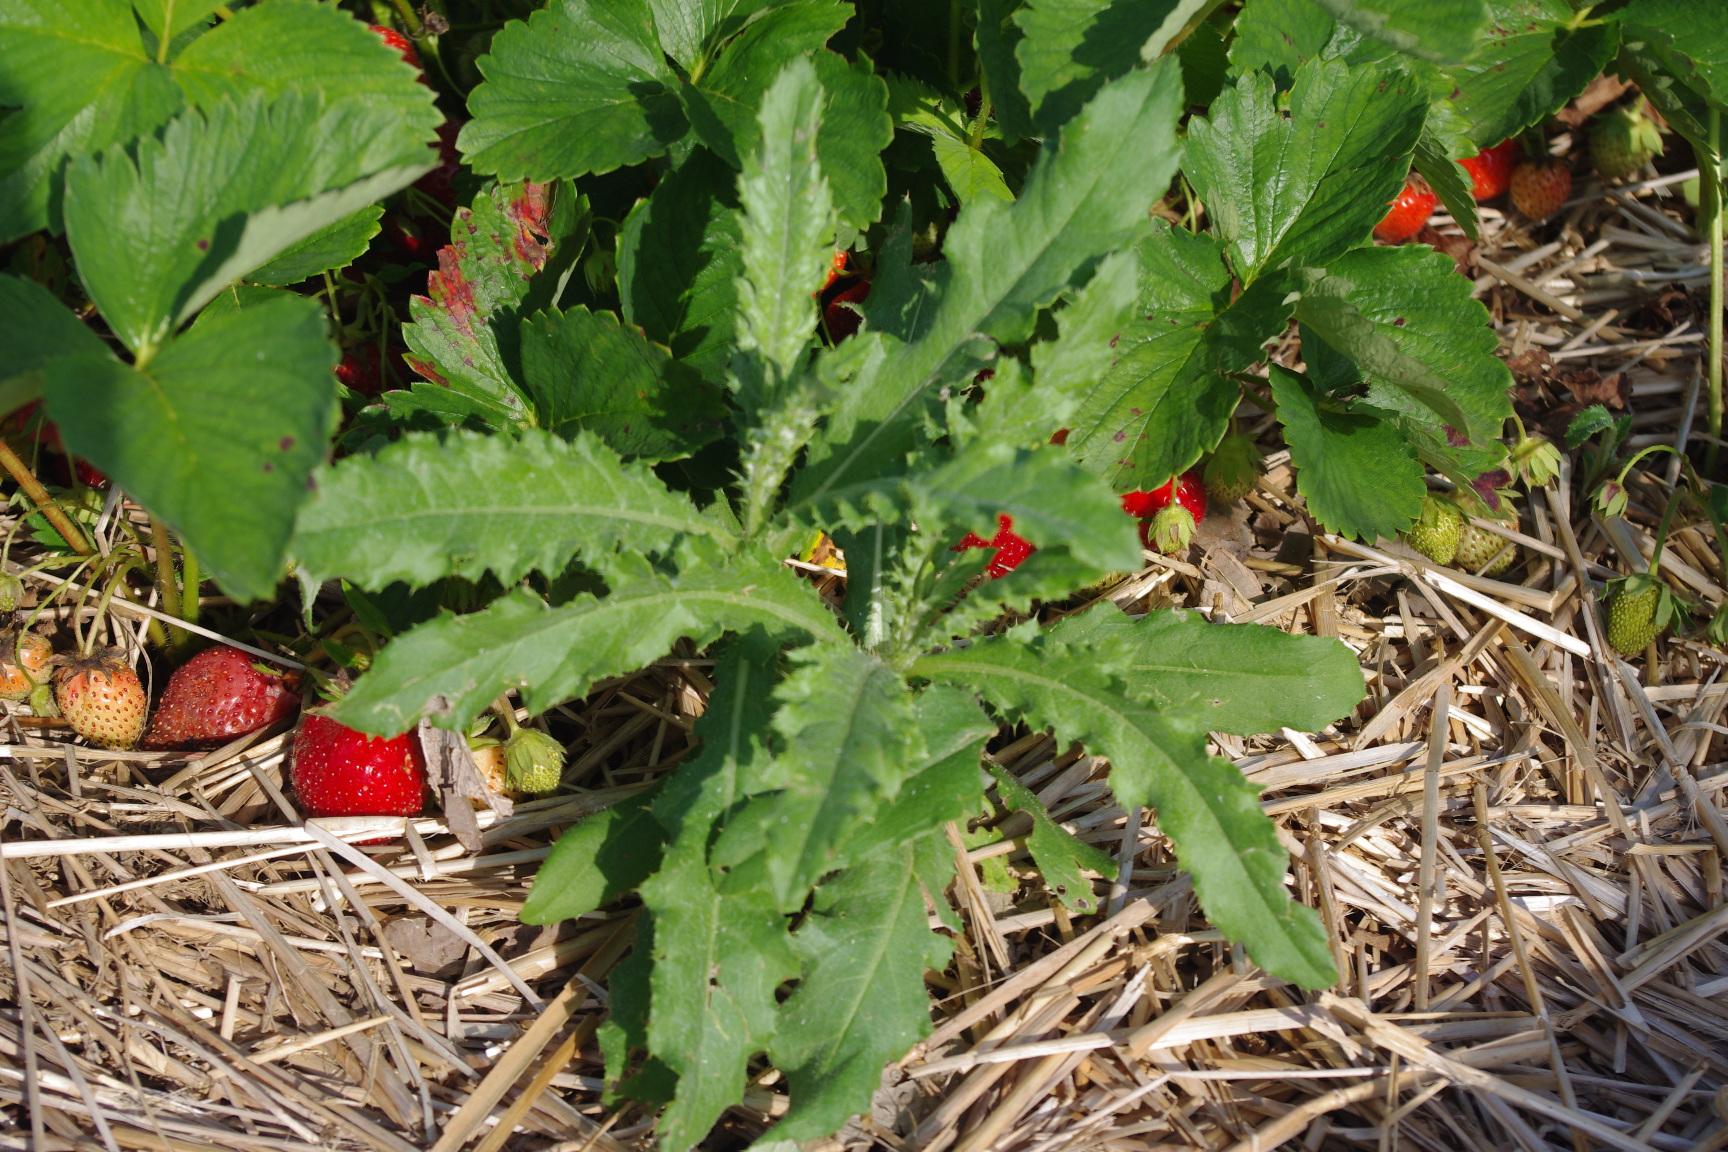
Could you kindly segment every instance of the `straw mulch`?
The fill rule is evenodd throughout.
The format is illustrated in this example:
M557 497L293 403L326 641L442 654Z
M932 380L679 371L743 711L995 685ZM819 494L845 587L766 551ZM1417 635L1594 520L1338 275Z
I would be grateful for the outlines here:
M993 751L1069 828L1122 861L1099 918L1072 922L1036 882L1015 824L969 849L953 896L966 921L949 970L931 974L935 1032L886 1076L875 1105L834 1146L957 1152L1117 1149L1708 1149L1728 1147L1728 825L1723 812L1724 655L1694 641L1666 641L1657 659L1626 664L1605 648L1593 591L1652 540L1661 490L1639 484L1626 520L1604 524L1565 482L1525 503L1519 566L1500 581L1434 568L1393 543L1370 548L1312 533L1285 460L1277 456L1247 507L1208 523L1191 562L1158 559L1107 594L1133 609L1180 602L1225 618L1335 636L1358 652L1370 695L1355 715L1325 732L1216 743L1262 789L1291 849L1293 889L1330 924L1342 983L1316 996L1263 977L1209 929L1156 826L1113 806L1099 762L1037 734L998 742ZM681 758L709 685L700 654L684 653L559 712L554 725L575 734L566 789L458 839L440 819L418 820L405 842L361 850L359 825L302 830L282 793L283 732L198 757L95 753L14 708L0 753L6 863L0 874L7 954L0 966L0 1144L41 1149L635 1149L652 1145L650 1117L603 1107L595 1030L604 1013L604 977L632 937L628 907L552 931L515 922L530 878L558 829L629 792ZM1600 397L1630 400L1641 442L1695 443L1702 317L1680 288L1701 292L1704 252L1661 182L1610 191L1585 186L1559 226L1535 230L1491 213L1480 252L1441 229L1500 324L1529 415ZM1714 607L1728 594L1707 528L1675 535L1664 568L1687 594ZM784 1110L784 1086L765 1072L711 1143L739 1147ZM111 620L136 628L136 612L116 604Z

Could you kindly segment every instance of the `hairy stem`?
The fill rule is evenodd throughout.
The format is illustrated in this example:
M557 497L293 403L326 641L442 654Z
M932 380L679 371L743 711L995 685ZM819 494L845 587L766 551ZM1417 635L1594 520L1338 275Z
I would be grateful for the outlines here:
M92 554L95 550L83 531L64 512L24 461L4 441L0 439L0 465L15 480L26 495L73 551L82 556Z
M1710 249L1710 289L1708 354L1708 421L1712 441L1708 449L1710 469L1713 473L1717 449L1716 442L1722 436L1724 403L1723 386L1724 286L1724 223L1720 169L1715 158L1721 155L1721 135L1720 112L1713 104L1708 110L1709 155L1699 157L1701 201L1707 212Z

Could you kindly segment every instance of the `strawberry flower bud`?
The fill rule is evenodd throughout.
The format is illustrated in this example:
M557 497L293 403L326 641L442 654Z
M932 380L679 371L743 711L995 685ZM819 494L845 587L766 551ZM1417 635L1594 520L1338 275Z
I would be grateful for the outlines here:
M1561 454L1557 446L1542 435L1521 437L1512 449L1511 460L1513 471L1531 488L1542 487L1559 474Z
M555 791L561 781L567 751L558 741L544 732L524 726L512 734L505 745L506 778L510 787L532 796Z
M1604 482L1593 497L1593 505L1597 511L1606 516L1616 517L1622 515L1626 510L1629 498L1626 489L1616 480L1609 480Z

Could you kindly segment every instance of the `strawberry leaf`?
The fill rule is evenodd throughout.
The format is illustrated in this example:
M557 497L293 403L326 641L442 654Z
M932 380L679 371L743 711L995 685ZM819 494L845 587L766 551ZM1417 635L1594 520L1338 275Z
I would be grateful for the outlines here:
M322 107L316 97L289 95L268 103L256 93L239 103L221 102L205 112L189 111L170 123L161 138L140 142L135 158L118 150L76 161L68 171L64 215L69 239L84 285L117 336L137 354L154 348L225 287L297 243L409 183L429 166L422 140L391 117L356 118L350 106Z
M1326 934L1312 910L1294 904L1283 887L1287 855L1270 822L1258 809L1256 790L1231 765L1207 756L1202 733L1155 708L1125 700L1120 682L1101 668L1094 653L1071 651L1056 642L1038 640L1024 626L1008 633L977 640L968 647L924 656L912 664L910 674L971 689L1011 719L1054 730L1059 740L1079 740L1093 753L1111 759L1111 787L1124 806L1154 805L1160 829L1171 838L1209 917L1233 940L1242 941L1255 961L1272 974L1309 987L1324 987L1336 979Z
M1377 40L1402 52L1441 63L1460 61L1470 55L1488 18L1485 0L1451 0L1444 4L1436 4L1431 0L1318 0L1318 5L1342 23L1363 36Z
M1310 273L1295 312L1304 327L1304 350L1313 365L1337 353L1351 362L1367 387L1366 401L1396 415L1406 435L1432 465L1470 476L1497 465L1503 450L1498 438L1510 413L1510 371L1495 354L1498 342L1483 305L1472 296L1469 282L1455 273L1451 258L1423 246L1366 248L1337 259L1322 272Z
M415 296L410 303L411 322L402 329L411 368L440 388L435 391L416 386L415 394L429 393L428 402L462 400L456 423L470 412L483 415L496 426L519 423L528 405L502 349L516 340L519 308L528 297L535 276L560 252L581 246L586 204L566 185L527 184L489 190L455 216L450 245L439 252L438 269L429 275L427 296ZM445 389L455 396L438 396Z
M921 336L911 344L889 343L864 366L842 398L822 437L812 447L809 465L795 483L794 496L808 498L888 466L917 443L940 386L967 380L981 365L980 334L1005 343L1025 338L1038 311L1092 268L1098 258L1131 242L1145 225L1147 208L1162 193L1175 166L1174 125L1181 93L1179 66L1172 60L1109 83L1042 154L1016 203L976 200L964 209L945 240L946 258Z
M318 300L274 292L248 308L213 310L158 353L145 369L134 369L111 359L60 359L47 365L45 395L48 414L57 422L69 450L88 459L176 531L228 593L244 601L268 596L279 580L295 517L339 413L330 378L337 354L324 335L324 315Z
M1298 486L1313 516L1329 530L1362 539L1393 536L1413 523L1426 490L1422 466L1404 435L1393 422L1374 409L1352 410L1324 401L1299 377L1273 365L1269 381L1297 473Z
M1030 106L1021 85L1018 49L1024 34L1014 18L1020 8L1020 0L978 0L978 15L975 40L980 70L991 94L994 116L1006 137L1016 139L1034 135Z
M506 586L532 571L556 575L577 555L594 557L620 548L647 554L665 553L681 534L709 534L717 529L684 495L671 493L643 464L626 464L591 432L575 431L567 441L533 429L516 438L459 431L443 435L411 434L370 456L352 456L319 471L316 491L303 510L292 547L303 579L313 586L338 576L373 591L398 580L421 587L451 574L476 579L490 570Z
M736 284L741 268L738 214L729 206L734 203L734 173L707 150L696 150L685 162L662 178L648 198L638 203L624 222L617 248L617 283L624 318L642 327L650 339L669 346L673 354L715 384L724 382L730 362L737 305Z
M1624 27L1623 39L1629 43L1641 41L1644 51L1659 55L1675 78L1701 92L1707 100L1719 107L1728 106L1728 11L1717 5L1689 3L1685 0L1633 0L1614 14Z
M506 22L476 65L485 79L469 96L470 119L459 135L458 146L472 168L506 182L541 181L605 172L661 154L688 129L675 89L677 82L662 53L651 9L643 0L555 0L527 20Z
M926 888L915 865L914 850L909 846L883 853L867 867L852 868L818 889L810 912L791 941L804 969L800 984L781 1007L770 1055L788 1076L793 1107L771 1132L775 1140L817 1140L837 1130L849 1117L867 1110L885 1064L895 1060L930 1031L930 1007L923 974L945 967L953 946L932 932L926 908ZM940 889L927 894L939 899Z
M1155 488L1181 472L1218 443L1238 402L1241 388L1231 377L1259 363L1265 343L1283 332L1291 311L1283 276L1258 280L1232 302L1232 279L1218 241L1158 222L1138 247L1141 269L1137 310L1113 341L1111 361L1093 380L1070 418L1069 450L1090 469L1106 477L1117 491Z
M1294 263L1321 264L1366 241L1404 181L1424 119L1425 94L1410 76L1381 66L1351 66L1339 60L1315 60L1297 68L1286 111L1277 106L1274 79L1263 73L1248 74L1213 102L1207 116L1190 122L1183 166L1204 203L1237 277L1248 283L1267 271Z
M653 462L683 458L716 438L722 429L726 411L719 391L705 383L694 371L672 360L667 350L649 342L638 328L622 325L614 314L580 308L536 314L521 327L522 384L533 404L537 424L568 439L586 428L623 456Z
M60 357L113 359L102 339L39 283L0 272L0 342L6 350L5 379L36 371Z
M1613 22L1579 22L1568 0L1490 0L1490 23L1485 36L1468 62L1447 71L1451 82L1451 104L1464 121L1466 134L1481 148L1489 147L1543 121L1584 89L1613 56L1616 38Z
M675 578L654 571L643 561L615 560L606 571L613 589L603 597L584 594L554 608L528 592L516 592L469 616L437 618L393 640L330 714L348 726L379 735L403 731L424 715L440 726L460 730L508 688L521 688L529 711L536 713L564 700L583 695L599 678L628 673L664 655L681 636L701 647L724 633L759 625L781 635L806 635L825 641L844 639L836 620L815 592L774 559L751 551L723 567L715 561Z
M330 224L284 249L264 265L253 270L246 278L251 283L279 286L289 286L319 275L346 267L365 252L379 231L384 209L378 205L370 205L358 212Z
M207 31L174 39L178 54L159 64L154 42L146 46L132 4L123 0L4 0L0 9L0 104L21 110L0 120L0 245L41 227L59 228L61 183L67 158L95 153L151 134L187 105L208 108L226 99L273 98L292 92L345 112L346 130L329 140L322 151L306 152L285 162L288 170L261 175L306 178L321 167L335 166L364 147L358 129L364 124L413 145L405 159L387 163L375 152L372 172L396 163L429 164L432 154L424 148L439 121L430 90L415 82L415 72L361 24L331 5L292 0L244 8ZM173 10L173 29L190 30L213 10L209 3L182 3ZM150 27L161 29L162 4L157 0L141 9ZM332 188L349 181L325 180L319 188ZM202 195L194 178L186 195ZM176 202L177 194L166 194L163 204Z
M1015 51L1019 68L1019 85L1030 105L1034 124L1041 133L1051 133L1068 121L1103 84L1140 65L1143 56L1153 60L1196 11L1204 7L1204 0L1031 0L1012 16L1022 33Z
M1077 839L1053 819L1037 795L999 765L992 763L986 767L996 783L996 789L1004 807L1026 813L1034 826L1026 838L1026 846L1048 887L1069 912L1084 915L1096 912L1099 906L1091 883L1082 873L1089 871L1111 879L1118 869L1115 860L1106 853Z

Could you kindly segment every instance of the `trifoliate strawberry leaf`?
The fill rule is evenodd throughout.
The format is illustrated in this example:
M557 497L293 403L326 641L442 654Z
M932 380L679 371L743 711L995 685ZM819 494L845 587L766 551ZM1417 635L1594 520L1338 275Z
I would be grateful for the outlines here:
M1206 117L1191 121L1182 167L1202 199L1237 276L1247 284L1265 272L1292 263L1321 264L1366 241L1402 185L1424 121L1426 93L1405 73L1375 65L1349 65L1339 60L1315 60L1298 67L1286 109L1277 104L1273 78L1259 71L1242 77L1213 103Z
M161 137L140 142L135 159L119 149L75 162L68 171L64 214L68 237L85 287L116 335L137 354L154 348L226 286L320 230L407 184L430 167L423 143L393 118L357 118L351 106L322 107L316 96L286 95L269 103L255 93L238 103L223 101L204 111L191 110L172 120Z
M1076 740L1111 761L1111 787L1124 806L1154 805L1160 829L1171 838L1210 919L1270 973L1309 987L1325 987L1336 978L1326 934L1312 910L1293 904L1283 884L1287 857L1269 820L1259 811L1256 790L1230 765L1206 755L1203 735L1152 707L1128 701L1119 681L1102 669L1092 654L1073 654L1058 644L1039 644L1029 625L949 651L928 655L912 663L909 674L975 690L1000 713L1038 728L1052 728L1059 740Z
M1228 55L1231 67L1239 76L1263 69L1272 73L1280 88L1289 88L1300 65L1323 56L1346 57L1359 40L1351 29L1341 30L1328 12L1315 0L1249 0L1233 23Z
M0 120L0 245L47 226L58 230L63 171L68 157L100 150L155 130L181 108L185 99L169 73L145 53L131 4L123 0L96 0L70 5L61 0L5 0L0 5L0 106L13 110Z
M680 535L715 533L718 524L698 511L686 495L673 493L642 463L627 464L592 432L576 431L567 440L533 429L516 438L454 430L447 434L413 433L369 456L352 456L322 469L299 521L292 549L303 579L315 586L338 576L370 591L399 580L420 587L452 574L476 580L488 570L507 586L533 570L556 576L575 555L596 556L618 549L647 554L666 553Z
M842 220L861 231L880 219L887 188L887 174L881 154L894 137L894 124L888 113L888 87L864 61L849 61L832 51L817 52L813 59L825 93L821 129L816 148L833 193L835 206Z
M852 11L839 0L790 0L764 10L716 53L700 76L681 84L681 98L697 138L735 167L757 147L757 111L769 87L789 63L817 52L844 26Z
M370 204L358 212L330 224L286 248L265 264L249 273L245 278L251 283L278 286L289 286L319 275L346 267L365 252L380 229L383 207Z
M460 395L473 410L487 413L494 424L506 426L520 421L528 406L501 347L515 338L518 312L537 275L561 249L579 245L586 225L586 205L567 184L529 184L495 188L476 197L471 207L456 213L450 245L439 252L438 269L429 274L427 295L410 300L411 323L402 328L410 367L437 387Z
M1024 812L1032 821L1033 827L1027 838L1027 850L1052 893L1071 913L1087 915L1098 911L1098 902L1091 883L1083 874L1089 871L1106 878L1114 877L1117 863L1107 854L1077 839L1054 820L1036 794L1003 768L993 763L987 765L1003 806L1012 811Z
M1274 365L1270 370L1273 395L1297 475L1297 483L1311 514L1328 530L1363 539L1395 535L1413 523L1426 490L1422 467L1410 443L1386 413L1370 408L1355 410L1323 398L1299 377Z
M1495 465L1502 450L1498 440L1510 412L1510 371L1495 354L1498 342L1483 305L1472 296L1469 282L1456 274L1450 258L1424 246L1364 248L1332 262L1324 271L1308 274L1295 312L1305 329L1305 349L1315 335L1361 371L1369 403L1396 414L1407 436L1430 463L1472 476Z
M649 1051L678 1075L674 1099L658 1126L662 1144L669 1148L694 1148L722 1112L743 1097L748 1060L771 1044L776 1028L778 987L799 972L783 917L766 891L747 889L722 892L708 859L709 844L724 833L751 770L765 757L776 644L753 632L728 649L716 670L716 690L696 730L702 752L669 780L653 812L671 834L661 868L640 887L654 924L650 1010L646 1037Z
M1155 58L1202 4L1194 0L1031 0L1012 16L1022 35L1015 50L1019 68L1019 85L1031 106L1033 123L1041 133L1053 132L1073 116L1104 83L1140 65L1144 48L1148 59Z
M771 1130L776 1140L820 1139L834 1132L851 1116L866 1111L881 1080L882 1067L902 1055L930 1030L930 1005L923 974L945 967L953 945L931 931L924 890L909 845L845 872L818 890L811 910L792 940L803 969L801 982L782 1006L769 1056L787 1073L792 1099L791 1110Z
M1579 21L1568 0L1489 0L1490 23L1474 54L1463 64L1449 70L1451 106L1464 122L1466 133L1478 147L1487 148L1545 120L1585 88L1610 60L1617 41L1612 21Z
M1015 203L976 200L962 211L944 241L946 257L920 338L910 344L889 343L863 367L811 451L810 464L795 483L794 497L818 496L830 487L873 475L916 445L941 385L966 381L981 365L980 334L1005 343L1025 338L1039 309L1069 287L1102 256L1131 242L1145 225L1148 206L1164 192L1175 164L1174 126L1182 89L1178 65L1169 60L1111 83L1046 148Z
M1090 379L1069 419L1068 448L1085 466L1105 477L1117 491L1154 488L1183 471L1219 442L1240 399L1240 387L1232 377L1261 361L1263 345L1283 332L1291 311L1284 276L1260 279L1233 301L1233 282L1217 240L1159 222L1139 245L1140 274L1138 308L1112 342L1109 364Z
M90 460L179 534L228 593L243 601L265 597L277 586L297 511L338 417L337 397L330 383L337 353L325 336L323 310L316 299L275 293L248 308L215 310L167 345L141 370L110 360L57 360L46 366L46 405L71 451Z
M738 556L730 566L705 567L677 578L656 572L644 562L615 561L606 570L611 589L604 597L583 594L554 608L528 592L514 593L471 615L439 618L395 638L331 713L345 725L381 735L404 731L424 715L440 726L461 729L508 688L521 688L528 710L537 713L561 701L582 695L599 678L630 672L665 654L681 636L702 647L726 632L760 625L784 636L809 635L825 641L844 640L836 620L813 589L772 558L753 552Z
M1021 87L1020 67L1016 52L1024 34L1014 18L1021 6L1020 0L978 0L978 13L975 41L980 70L990 91L994 117L1004 134L1011 140L1034 135L1029 103Z
M739 223L733 208L735 173L710 152L698 148L683 164L663 177L646 199L638 203L624 222L617 246L617 284L624 317L712 382L724 382L730 361L737 305L736 282L741 270Z
M650 810L657 792L640 793L584 818L561 835L537 873L519 917L526 924L549 924L586 915L636 888L660 866L666 835Z
M395 134L420 146L405 162L430 162L425 146L438 122L430 90L415 82L415 72L362 25L331 5L289 0L241 9L208 31L178 36L160 61L153 32L147 45L132 5L124 0L86 0L70 5L54 0L5 0L0 5L0 105L20 109L0 122L0 244L41 227L59 228L59 200L64 161L149 135L187 104L206 108L225 98L274 97L293 92L345 108L354 129L363 124L395 126ZM212 10L208 3L184 3L174 11L173 27L188 30ZM334 143L320 158L325 165L342 157L343 145ZM373 171L386 167L382 154L373 154Z
M1125 686L1133 696L1170 714L1188 717L1207 731L1246 735L1275 732L1284 727L1314 732L1348 714L1364 696L1363 677L1354 652L1335 639L1287 633L1262 625L1213 624L1197 613L1160 609L1135 620L1117 612L1096 611L1069 618L1052 630L1051 636L1076 654L1111 649L1108 660L1121 669Z
M716 438L722 429L726 411L720 390L706 383L694 370L671 359L669 351L648 341L638 327L622 325L614 314L578 307L562 313L545 311L527 320L520 332L523 388L532 402L536 424L567 438L586 428L623 456L650 462L682 459Z
M772 401L794 373L814 338L817 315L816 293L832 257L835 228L833 201L816 151L824 97L814 66L802 58L786 65L762 99L757 146L747 153L738 189L741 212L742 274L737 282L739 363L734 384L747 411L754 412Z
M222 7L222 0L131 0L132 6L147 28L159 39L173 40L188 31L208 21L218 8Z
M480 173L497 176L501 181L546 180L605 172L661 154L688 129L676 92L677 81L663 54L651 10L645 0L556 0L526 20L507 22L493 38L490 52L476 62L484 80L469 96L470 119L457 139L466 162Z
M753 874L759 871L782 912L797 911L817 881L837 866L841 843L852 828L870 820L876 807L894 799L906 774L926 758L913 695L898 672L880 659L851 645L816 645L793 651L791 672L776 686L773 728L778 737L776 755L757 759L742 782L751 799L732 815L727 828L713 848L713 860L720 867Z
M1441 5L1428 0L1317 0L1320 7L1361 35L1379 41L1399 51L1439 63L1459 62L1469 56L1488 18L1488 7L1484 0L1453 0Z

